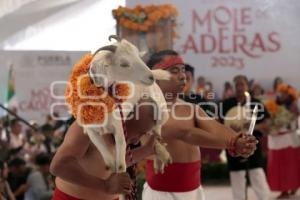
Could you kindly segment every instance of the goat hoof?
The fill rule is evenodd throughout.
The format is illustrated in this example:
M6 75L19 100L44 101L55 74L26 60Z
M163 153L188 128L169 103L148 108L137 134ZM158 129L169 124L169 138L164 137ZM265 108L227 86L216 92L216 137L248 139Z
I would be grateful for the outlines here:
M106 167L105 165L105 169L108 170L106 171L111 170L111 167L107 165Z

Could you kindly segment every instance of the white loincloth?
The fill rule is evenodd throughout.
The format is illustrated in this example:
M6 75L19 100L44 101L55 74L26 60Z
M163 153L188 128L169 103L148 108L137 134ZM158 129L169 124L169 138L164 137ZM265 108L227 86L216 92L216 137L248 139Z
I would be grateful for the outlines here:
M200 186L196 189L192 191L186 192L164 192L153 190L146 182L144 185L142 196L142 200L205 200L204 192L202 186Z

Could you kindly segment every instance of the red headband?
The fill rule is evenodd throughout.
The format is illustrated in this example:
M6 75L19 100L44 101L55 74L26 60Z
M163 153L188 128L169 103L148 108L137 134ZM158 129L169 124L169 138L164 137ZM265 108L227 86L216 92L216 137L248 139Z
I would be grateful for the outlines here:
M174 65L179 64L184 64L183 59L178 55L167 55L169 56L165 56L162 61L154 65L153 69L166 69Z

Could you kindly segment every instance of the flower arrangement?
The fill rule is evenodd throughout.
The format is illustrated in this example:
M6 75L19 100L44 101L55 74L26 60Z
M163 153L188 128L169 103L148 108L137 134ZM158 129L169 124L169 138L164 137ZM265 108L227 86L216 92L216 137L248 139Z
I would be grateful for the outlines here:
M120 6L112 11L113 15L113 16L119 23L122 26L129 29L144 32L148 32L150 28L163 19L174 18L178 15L178 11L177 11L176 7L171 4L165 4L163 5L154 5L144 6L138 5L134 8L129 8ZM176 26L175 22L173 26Z
M271 134L274 134L280 131L280 129L287 129L289 126L293 118L293 114L282 105L278 105L275 101L276 100L270 100L265 103L265 105L266 107L271 116L271 126L270 124L271 130Z
M128 96L130 92L128 84L116 84L115 89L115 95L123 98L121 99L117 99L110 95L108 93L104 88L99 88L94 85L88 75L89 67L93 57L92 54L88 54L83 56L79 62L80 63L75 64L71 73L69 77L69 84L67 85L65 93L66 101L70 108L71 112L76 119L79 117L80 122L83 124L98 124L104 121L105 111L110 112L114 109L116 105L116 101L124 101ZM97 103L103 103L106 107L94 105ZM80 105L82 105L81 109L79 110Z
M276 89L276 91L289 94L293 99L293 100L297 100L299 96L298 92L292 87L287 84L283 83L281 84L279 84Z

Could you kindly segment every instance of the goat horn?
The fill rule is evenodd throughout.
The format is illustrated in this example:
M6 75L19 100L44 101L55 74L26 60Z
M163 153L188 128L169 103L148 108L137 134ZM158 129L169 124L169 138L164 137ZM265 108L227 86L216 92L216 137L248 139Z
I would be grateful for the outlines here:
M118 41L116 42L121 42L122 39L118 36L116 35L111 35L109 36L109 40L110 42L112 38L116 40Z
M114 53L116 50L117 46L113 45L107 45L109 46L105 46L100 48L96 51L95 52L93 55L96 55L99 51L106 50L110 51Z

